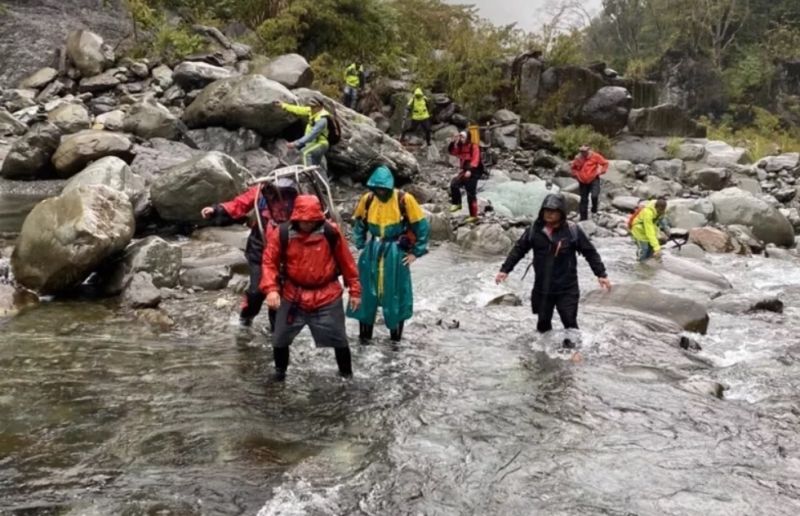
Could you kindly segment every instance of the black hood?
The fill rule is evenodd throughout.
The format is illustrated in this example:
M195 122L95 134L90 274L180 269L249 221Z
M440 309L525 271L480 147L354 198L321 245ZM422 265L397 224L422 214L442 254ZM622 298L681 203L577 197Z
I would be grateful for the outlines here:
M567 219L566 201L563 195L559 194L551 193L544 198L539 214L538 219L539 222L543 222L543 212L545 208L558 210L562 216L562 221Z

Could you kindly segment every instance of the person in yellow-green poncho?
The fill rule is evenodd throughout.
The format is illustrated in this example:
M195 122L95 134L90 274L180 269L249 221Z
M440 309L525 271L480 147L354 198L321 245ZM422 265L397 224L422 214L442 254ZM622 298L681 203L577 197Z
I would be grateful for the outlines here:
M362 251L358 261L359 277L362 284L362 302L357 311L349 310L347 315L360 321L360 342L367 343L371 340L378 307L382 307L384 320L393 341L399 341L402 336L404 322L413 316L413 298L410 265L417 258L426 254L429 235L429 224L417 201L411 194L395 189L393 175L386 166L381 165L373 173L366 184L370 191L360 197L353 217L355 222L353 233L356 247Z

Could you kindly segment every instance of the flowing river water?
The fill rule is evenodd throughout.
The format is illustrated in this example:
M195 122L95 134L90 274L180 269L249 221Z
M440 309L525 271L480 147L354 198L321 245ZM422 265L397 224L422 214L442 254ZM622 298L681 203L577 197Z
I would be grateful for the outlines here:
M561 334L537 337L528 301L531 276L521 281L522 263L504 288L492 284L501 259L469 255L445 244L414 264L416 311L403 342L393 345L382 327L373 346L353 344L355 381L338 380L331 350L314 350L305 331L295 343L287 383L270 384L271 358L264 336L242 334L235 326L236 296L227 292L174 296L162 304L177 324L166 331L106 302L77 300L48 302L0 325L0 515L424 515L609 514L800 515L800 267L799 263L728 255L710 256L711 268L726 275L740 292L777 293L785 304L785 312L730 315L712 311L708 336L694 336L703 351L686 351L677 346L678 335L655 332L634 313L599 311L582 305L582 361L572 361L556 350ZM645 281L661 289L705 301L717 288L630 263L634 248L624 239L596 240L614 282ZM484 306L491 298L510 290L520 294L524 306ZM586 264L580 261L583 292L598 288ZM710 381L727 385L723 400L707 393Z

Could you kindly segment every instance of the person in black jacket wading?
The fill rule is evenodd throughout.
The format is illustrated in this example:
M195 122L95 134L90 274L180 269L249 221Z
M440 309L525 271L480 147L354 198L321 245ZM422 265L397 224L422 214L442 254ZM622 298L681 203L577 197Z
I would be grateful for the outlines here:
M538 219L531 225L519 239L503 264L495 279L498 284L506 280L509 274L520 260L532 249L534 254L533 263L535 278L531 298L533 314L538 314L537 330L543 333L552 329L551 322L554 310L557 309L565 329L578 328L577 321L578 304L580 295L577 272L577 261L576 252L582 254L589 264L601 287L610 291L611 283L607 276L605 267L595 247L580 227L567 221L566 203L563 196L559 194L548 194L543 201ZM575 345L568 339L564 339L564 347L572 347Z

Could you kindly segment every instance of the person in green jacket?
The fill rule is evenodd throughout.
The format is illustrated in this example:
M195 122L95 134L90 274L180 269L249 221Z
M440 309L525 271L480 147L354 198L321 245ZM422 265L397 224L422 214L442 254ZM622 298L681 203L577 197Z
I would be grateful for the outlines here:
M410 264L428 252L429 224L419 204L411 194L395 189L393 175L386 166L380 165L373 173L366 184L370 191L362 195L355 209L353 235L356 247L362 251L358 259L359 277L362 287L362 302L358 310L348 310L348 316L360 320L360 340L365 344L371 339L378 307L382 307L384 320L393 341L399 341L402 336L404 321L411 318L413 311L413 297Z
M345 81L343 100L343 104L350 109L356 109L358 98L358 93L363 86L364 70L363 66L359 62L355 62L346 67L344 75Z
M408 130L404 131L400 138L403 140L407 132L414 132L421 128L423 129L427 145L430 146L431 142L431 117L428 106L428 99L419 87L414 92L412 97L407 104L407 114L410 113L411 117L411 124Z
M667 207L667 203L666 199L660 198L653 201L648 201L638 212L634 214L631 225L631 234L637 245L639 261L644 261L652 257L657 259L661 259L661 246L658 238L659 230L664 222L663 217Z
M293 105L279 101L273 102L287 112L307 119L307 123L304 136L288 144L288 148L297 148L302 154L303 165L316 165L322 167L322 161L329 148L328 135L328 118L330 114L323 106L321 101L315 98L311 98L306 106Z

